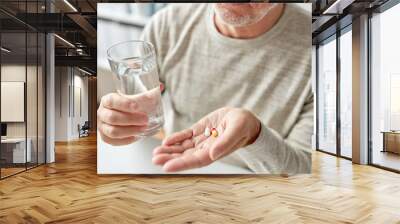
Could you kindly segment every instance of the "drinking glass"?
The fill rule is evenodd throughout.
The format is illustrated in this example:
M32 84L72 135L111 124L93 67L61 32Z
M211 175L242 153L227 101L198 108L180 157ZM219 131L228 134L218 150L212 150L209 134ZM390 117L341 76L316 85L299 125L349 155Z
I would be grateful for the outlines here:
M113 79L118 93L127 97L134 99L138 106L138 110L147 114L149 119L148 128L143 132L138 134L137 136L142 137L150 136L156 134L161 128L164 122L163 111L161 97L160 85L155 51L152 44L144 41L135 40L118 43L110 47L107 51L108 60L113 74Z

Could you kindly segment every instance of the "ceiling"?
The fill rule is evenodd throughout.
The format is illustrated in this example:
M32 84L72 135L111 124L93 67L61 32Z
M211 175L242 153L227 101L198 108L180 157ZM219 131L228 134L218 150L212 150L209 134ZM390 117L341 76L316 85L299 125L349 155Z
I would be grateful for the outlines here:
M37 50L36 46L29 43L33 36L29 32L35 33L52 32L56 33L55 42L56 66L78 66L94 74L96 73L96 27L97 23L96 16L96 1L90 0L70 0L66 1L62 0L44 0L0 0L0 25L2 32L2 45L12 50L7 56L8 60L16 62L24 59L26 55L28 59L34 57ZM28 46L25 42L25 32L28 32L27 38ZM52 13L49 13L50 9Z
M378 8L389 1L387 0L334 0L324 1L318 0L313 2L313 17L312 26L313 44L316 44L334 34L339 30L351 24L354 17L357 17L363 13L371 12Z

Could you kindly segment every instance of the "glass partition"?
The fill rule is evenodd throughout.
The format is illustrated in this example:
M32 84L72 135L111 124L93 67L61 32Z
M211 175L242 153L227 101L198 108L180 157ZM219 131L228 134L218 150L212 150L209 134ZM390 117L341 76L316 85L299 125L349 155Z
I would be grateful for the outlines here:
M27 60L27 89L26 100L27 108L26 106L27 116L27 150L30 151L30 159L27 164L27 168L33 167L37 165L38 155L37 151L38 149L37 133L38 131L37 127L38 127L38 90L37 86L38 82L38 65L37 67L38 59L38 51L37 46L38 36L36 32L27 32Z
M0 177L1 179L37 166L37 165L45 163L45 95L46 91L45 80L45 64L46 56L45 45L46 43L45 34L29 26L7 14L0 12L0 19L17 24L10 26L0 21L0 45L1 49L0 66L0 88L1 92L0 107L1 134L0 155ZM15 9L19 13L43 13L43 9L44 1L21 1L16 4L13 2L1 2L0 6L7 6Z
M11 33L1 33L1 39L2 53L1 60L1 108L0 106L1 114L2 133L1 146L1 155L2 166L1 174L3 178L25 170L26 168L26 162L31 162L31 151L27 149L26 133L27 133L25 104L26 94L27 61L26 32L13 32Z
M46 54L45 47L46 43L45 34L39 32L38 37L38 63L37 67L38 71L37 82L38 97L37 98L38 102L37 109L37 127L38 131L37 138L37 145L38 149L37 151L38 155L37 157L37 161L39 165L45 163L46 159L46 152L45 150L46 146L45 141L45 126L46 122L45 121L46 111L45 107L46 91L45 92L46 86L45 82L46 80L45 76Z
M43 153L43 149L39 151L39 141L40 137L39 132L39 109L43 102L44 98L39 103L40 96L39 91L43 91L44 85L40 90L40 81L43 81L39 77L43 71L41 68L42 59L41 55L45 53L42 48L44 35L33 29L27 29L27 97L26 101L27 107L27 150L31 152L31 158L27 165L28 168L34 167L38 165ZM26 12L31 13L43 13L44 2L38 1L33 1L31 2L27 2ZM38 19L38 17L34 17L33 19Z

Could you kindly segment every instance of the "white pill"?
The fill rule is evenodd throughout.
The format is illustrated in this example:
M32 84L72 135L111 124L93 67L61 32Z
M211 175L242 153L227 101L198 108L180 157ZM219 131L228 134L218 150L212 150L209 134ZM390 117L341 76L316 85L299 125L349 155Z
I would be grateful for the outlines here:
M207 127L206 126L204 133L205 136L207 137L211 136L211 130Z

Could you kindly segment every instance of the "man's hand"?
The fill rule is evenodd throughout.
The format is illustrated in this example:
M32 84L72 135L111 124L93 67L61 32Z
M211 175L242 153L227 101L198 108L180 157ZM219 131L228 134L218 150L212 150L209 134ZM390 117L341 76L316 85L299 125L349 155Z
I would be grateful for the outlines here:
M143 93L134 95L123 95L116 93L111 93L103 96L97 113L98 130L104 142L115 146L122 145L126 145L135 142L137 139L136 135L143 132L147 129L148 121L148 116L147 114L154 110L155 107L158 107L159 101L159 92L156 88ZM164 85L160 83L160 90L164 91Z
M216 110L200 120L190 128L173 134L164 140L161 146L154 149L153 154L153 164L162 165L164 170L168 172L173 172L202 167L209 165L214 161L223 157L235 151L235 150L253 143L257 138L261 129L261 122L249 111L238 108L229 108L227 107ZM212 136L206 137L203 132L207 127L211 129L216 128L218 132L217 138Z
M112 93L102 97L100 105L97 114L98 130L104 142L116 146L129 144L137 140L135 135L145 130L147 126L148 118L146 113L139 111L138 98L130 98L116 93Z

